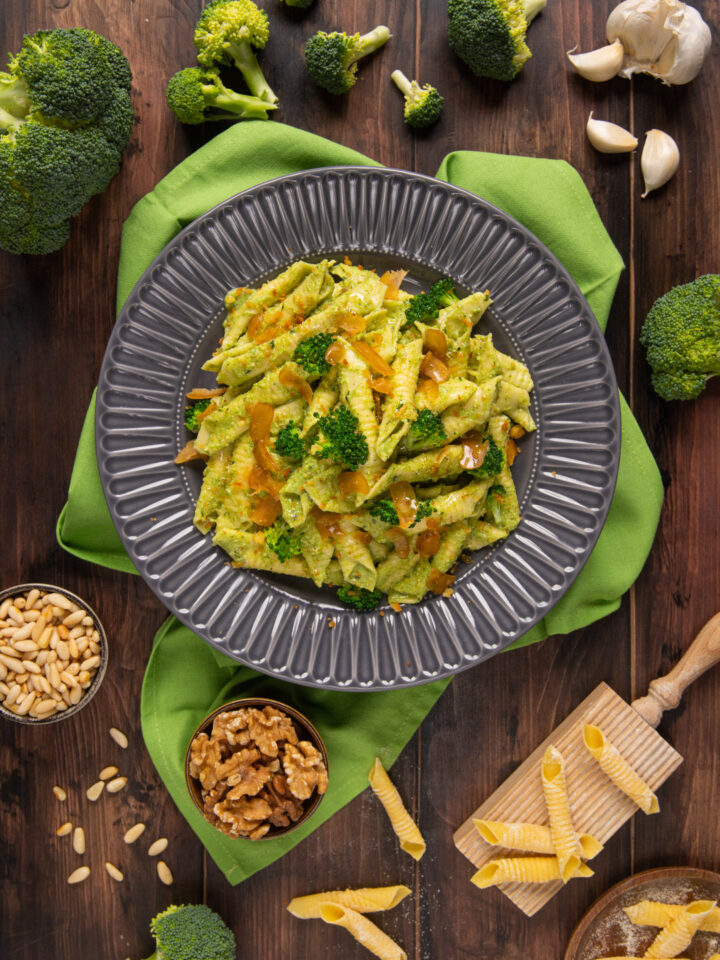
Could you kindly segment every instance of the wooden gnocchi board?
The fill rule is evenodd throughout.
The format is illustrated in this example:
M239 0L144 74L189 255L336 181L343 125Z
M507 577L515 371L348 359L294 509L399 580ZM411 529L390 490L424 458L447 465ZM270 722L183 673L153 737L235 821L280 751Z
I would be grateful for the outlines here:
M655 792L682 762L682 757L629 705L605 683L601 683L458 829L454 835L455 846L478 868L494 858L524 854L488 844L481 837L473 823L474 819L548 824L541 782L541 758L551 743L564 755L567 788L575 828L578 833L590 833L604 844L639 810L605 775L583 745L582 730L586 723L597 724L648 785ZM501 884L498 888L528 916L533 916L562 889L563 883L557 881L545 884ZM583 883L584 879L574 879L569 883Z

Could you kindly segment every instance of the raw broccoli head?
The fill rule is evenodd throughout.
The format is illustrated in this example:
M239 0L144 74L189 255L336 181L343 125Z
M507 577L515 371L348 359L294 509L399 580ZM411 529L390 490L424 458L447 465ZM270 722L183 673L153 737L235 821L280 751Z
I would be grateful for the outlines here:
M150 928L156 941L157 949L147 960L218 960L235 960L236 952L236 943L234 935L218 914L206 905L174 905L159 914L151 921Z
M646 349L648 362L652 369L652 384L659 396L666 400L687 400L697 398L703 391L709 378L720 375L720 274L706 274L689 283L674 287L654 303L644 323L639 339Z
M198 62L209 68L215 63L235 66L241 71L252 94L271 103L277 103L277 98L265 79L253 49L263 49L269 38L269 25L266 13L250 0L211 0L200 16L195 30L194 41L198 54Z
M310 37L305 48L305 58L308 71L315 82L329 92L338 95L345 94L355 85L358 61L385 44L390 37L389 29L385 26L379 26L365 35L356 34L350 35L343 32L326 33L321 31Z
M284 520L278 520L266 531L265 538L265 545L276 554L283 563L290 558L302 554L302 546L299 538L287 525Z
M375 609L381 601L383 595L381 591L377 590L370 591L364 588L343 584L338 588L337 593L338 599L347 606L352 607L361 612L366 612Z
M330 365L325 358L327 350L334 341L333 335L327 333L321 333L302 340L295 349L293 359L310 375L322 376L330 370Z
M305 443L303 439L300 435L299 427L294 421L290 421L286 426L282 427L275 438L275 449L282 456L294 460L301 460L305 457L306 451Z
M356 470L367 461L369 453L368 445L364 436L359 429L359 422L356 416L344 405L338 405L325 418L315 414L320 429L324 437L325 442L318 452L320 459L329 458L351 470Z
M415 81L410 81L400 70L396 70L391 75L392 79L404 95L405 102L404 109L404 119L408 125L417 128L424 128L433 125L440 117L443 107L443 98L434 86L426 84L422 87Z
M181 122L188 124L199 124L207 121L253 119L268 119L267 111L276 109L275 105L256 97L238 94L224 85L216 68L195 68L182 69L169 80L166 95L167 103Z
M482 463L479 467L469 470L469 473L476 478L483 479L497 475L504 468L505 458L502 449L497 445L492 437L488 440L488 446Z
M186 407L184 421L187 429L194 433L199 432L200 424L197 417L208 407L211 402L211 398L204 398L196 401Z
M450 46L476 75L509 81L515 77L531 54L525 40L528 25L546 4L546 0L449 0L448 7L449 22L448 31Z
M442 421L440 417L429 410L423 408L418 414L417 418L411 426L409 438L412 444L420 444L434 446L439 446L445 442L447 435Z

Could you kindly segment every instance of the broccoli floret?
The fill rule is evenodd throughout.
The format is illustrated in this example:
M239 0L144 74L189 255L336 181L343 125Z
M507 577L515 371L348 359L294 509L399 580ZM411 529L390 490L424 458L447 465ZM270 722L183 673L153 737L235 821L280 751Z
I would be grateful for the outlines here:
M409 433L409 438L411 445L420 444L427 446L441 446L445 441L447 436L444 426L440 417L429 410L423 409L419 413L416 419L411 426Z
M444 100L436 88L430 84L426 84L422 87L415 81L410 81L400 70L396 70L391 74L391 78L403 94L405 99L404 114L404 120L409 126L417 128L426 128L436 123L442 112Z
M198 60L203 66L212 67L214 63L236 66L241 72L252 94L270 103L277 103L278 99L269 85L261 69L253 48L260 50L265 47L269 38L269 25L266 13L250 0L211 0L199 18L194 35L194 42L198 52Z
M485 505L487 514L495 524L500 524L502 517L502 508L504 504L504 498L507 492L504 486L497 484L491 488L488 492Z
M502 449L497 445L491 436L488 441L488 446L482 463L479 467L469 470L470 474L479 479L485 479L497 475L504 468L505 458Z
M343 32L326 33L321 31L310 37L305 48L305 58L308 71L313 80L320 86L332 94L340 95L348 92L356 82L358 61L384 45L391 36L386 26L379 26L365 35L349 35Z
M528 25L546 4L546 0L449 0L448 7L449 22L448 31L450 46L476 75L509 81L514 78L532 54L525 41Z
M448 307L458 302L460 298L456 294L451 280L447 278L443 278L431 286L430 294L435 300L439 307Z
M408 302L402 327L404 329L418 322L427 324L437 317L439 313L439 307L434 297L429 293L422 293L412 297Z
M665 400L687 400L697 398L703 391L709 378L720 375L720 274L706 274L686 284L674 287L654 303L647 316L639 338L646 349L648 362L652 370L652 384L658 395Z
M398 515L392 499L387 498L376 501L369 509L370 514L386 523L393 525L399 525L399 520Z
M287 525L283 520L278 520L266 531L265 538L265 545L276 554L283 564L289 558L300 555L302 552L301 542L299 538Z
M236 952L236 943L234 935L218 914L206 905L173 905L154 917L149 927L156 941L156 951L146 960L231 960L235 960Z
M214 68L199 68L195 67L181 70L170 79L166 93L167 104L181 122L188 124L198 124L208 121L254 119L268 119L267 110L276 110L276 105L256 97L236 93L223 84L218 70Z
M186 428L195 434L199 431L200 425L197 417L210 405L211 399L207 398L198 400L194 402L186 407L184 420Z
M356 470L367 461L369 453L368 445L363 434L359 429L359 422L356 416L344 405L338 405L326 416L322 417L315 413L318 425L325 439L325 444L318 450L318 456L322 459L329 458L351 470Z
M435 513L436 509L430 500L421 500L418 504L415 519L411 527Z
M322 376L329 371L331 365L325 359L326 352L335 339L328 333L321 333L302 340L295 349L293 359L310 375Z
M287 425L281 428L275 439L275 449L282 456L294 460L301 460L305 457L306 451L306 446L304 441L300 434L299 427L294 421L290 421Z
M337 593L338 599L347 606L352 607L361 612L366 612L374 609L380 604L383 595L381 591L377 590L370 591L364 588L343 584L338 588Z

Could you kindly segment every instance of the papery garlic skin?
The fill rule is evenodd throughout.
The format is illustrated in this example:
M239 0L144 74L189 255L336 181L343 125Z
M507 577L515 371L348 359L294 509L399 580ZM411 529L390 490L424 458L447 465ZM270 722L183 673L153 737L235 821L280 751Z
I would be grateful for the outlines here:
M604 82L616 76L622 67L624 59L624 49L619 40L593 51L582 54L573 54L572 50L567 53L568 59L582 77L594 82Z
M657 129L651 129L647 134L641 157L641 167L645 184L645 190L641 198L645 198L652 191L657 189L669 181L678 169L680 158L679 149L676 142L669 134Z
M606 26L606 34L609 42L620 41L625 49L625 56L620 75L627 78L636 73L647 73L669 85L689 83L695 77L701 68L711 44L711 32L697 9L679 0L623 0L609 15Z
M610 122L593 119L593 112L591 112L586 125L586 133L591 144L600 152L611 154L629 152L637 147L638 141L631 133L620 126Z

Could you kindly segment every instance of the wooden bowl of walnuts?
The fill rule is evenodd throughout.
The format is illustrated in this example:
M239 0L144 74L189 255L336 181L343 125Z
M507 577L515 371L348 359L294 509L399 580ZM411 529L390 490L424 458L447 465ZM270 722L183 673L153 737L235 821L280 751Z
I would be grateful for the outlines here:
M317 730L298 710L277 701L261 698L247 698L232 701L213 711L197 727L187 748L185 764L187 786L194 803L207 821L227 836L252 840L271 839L286 835L306 821L319 806L328 787L328 758L325 746Z

